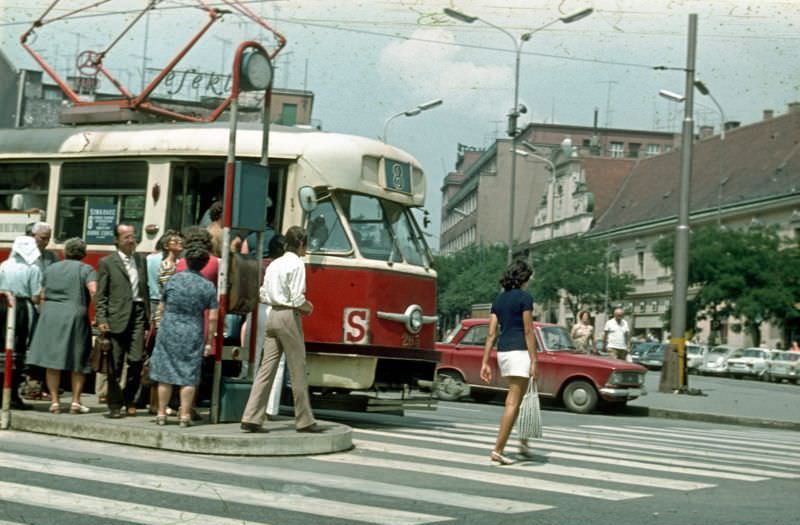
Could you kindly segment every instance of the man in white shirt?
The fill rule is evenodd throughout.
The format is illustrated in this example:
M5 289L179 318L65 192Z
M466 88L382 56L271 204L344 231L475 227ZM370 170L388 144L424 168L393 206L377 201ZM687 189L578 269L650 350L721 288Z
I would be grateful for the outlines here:
M305 296L306 286L305 265L302 259L306 252L307 234L303 227L293 226L285 233L286 253L270 263L265 272L263 285L260 290L260 301L268 305L266 332L261 362L255 375L252 389L241 420L241 431L246 432L266 432L262 426L269 395L281 355L285 355L291 378L295 413L295 424L297 432L323 432L322 428L316 424L311 410L306 379L305 360L306 354L301 319L301 315L310 315L314 308Z
M607 321L604 329L603 348L613 356L619 359L625 360L627 356L630 337L630 331L627 323L623 318L624 313L622 308L616 308L613 314L613 318Z

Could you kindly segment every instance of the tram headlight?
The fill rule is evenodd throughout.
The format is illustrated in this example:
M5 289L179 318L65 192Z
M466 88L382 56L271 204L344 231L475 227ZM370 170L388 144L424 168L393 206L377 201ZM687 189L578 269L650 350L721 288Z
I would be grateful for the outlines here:
M423 323L423 315L421 307L417 305L413 305L409 308L406 326L409 332L416 334L422 329Z

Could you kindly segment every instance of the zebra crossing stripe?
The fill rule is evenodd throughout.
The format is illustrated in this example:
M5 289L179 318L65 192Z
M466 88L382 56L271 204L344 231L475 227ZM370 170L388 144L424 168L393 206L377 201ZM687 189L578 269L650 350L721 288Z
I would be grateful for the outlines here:
M744 437L744 436L735 437L729 436L706 436L678 430L679 429L658 429L639 427L616 427L600 425L581 425L581 428L586 428L600 430L611 430L628 433L640 434L647 436L673 436L684 440L689 439L702 446L718 444L746 445L757 446L763 449L776 449L769 452L774 454L781 453L791 456L800 457L800 453L795 452L798 450L796 443L790 445L777 443L770 441L765 441L761 437L751 436ZM752 450L751 447L745 450Z
M781 472L766 471L754 468L724 465L702 462L656 457L594 449L581 449L578 454L575 447L558 445L541 440L535 440L534 448L546 450L546 456L572 460L610 464L627 467L668 472L721 479L728 479L753 482L766 480L771 477L793 479L800 478L800 475ZM446 438L451 434L421 429L406 429L407 434L401 434L360 429L356 433L392 437L410 440L444 444L461 447L480 449L486 451L487 447L478 443L494 444L494 438L474 436L470 437L459 435L457 440Z
M686 453L691 456L705 456L701 458L688 457L688 461L674 459L675 448L671 445L668 449L660 449L654 450L646 445L623 443L630 448L646 448L651 456L638 455L634 452L614 455L622 459L633 459L656 462L673 465L681 465L691 467L700 467L712 470L722 470L762 477L768 477L790 479L799 479L800 475L792 466L783 461L769 461L768 471L760 466L746 467L740 467L743 456L730 454L711 454L719 463L708 463L701 460L706 459L710 456L702 451L692 451ZM458 435L459 439L469 439L469 436L494 436L496 432L496 426L455 423L446 427L438 427L443 435L451 435L452 427L462 430ZM583 441L587 441L591 448L582 448L581 452L587 454L611 455L607 450L619 449L624 444L618 440L600 440L585 436ZM557 443L563 443L565 439L569 441L572 436L559 436L556 432L556 439L552 439L553 433L548 430L554 427L545 427L545 439L536 440L537 446L550 442ZM749 456L752 463L756 465L763 462L760 457ZM436 432L426 429L419 429L415 427L414 432ZM639 443L647 443L647 438L640 438ZM575 446L565 449L574 452ZM486 443L490 440L480 440ZM752 479L748 481L761 481ZM489 441L494 442L494 437Z
M336 501L319 498L216 483L141 473L47 459L4 453L0 453L0 462L4 467L78 479L86 479L136 488L257 506L305 513L368 523L414 525L448 520L452 518Z
M176 510L144 504L90 496L36 486L0 481L0 501L5 501L63 512L67 511L107 519L126 521L144 525L207 525L212 523L216 525L269 525L261 520L257 522L226 518L221 516L202 514Z
M194 456L191 461L191 468L200 470L261 480L272 480L277 482L302 484L372 495L472 510L504 514L511 514L540 511L552 508L552 506L496 497L492 497L391 483L353 477L291 469L286 469L234 462L226 462ZM42 435L31 435L30 439L46 442L41 446L73 452L79 451L94 457L101 457L111 460L119 459L120 446L112 444L76 441L65 444L59 440ZM186 455L159 450L125 447L125 457L137 462L161 465L168 463L177 464L186 460ZM107 454L100 453L103 449L108 450Z
M715 451L701 450L676 446L675 440L661 445L668 448L670 454L681 454L691 456L699 456L707 459L711 458L732 459L760 464L772 464L780 466L785 466L789 465L800 466L800 461L753 455L740 453L733 449ZM579 431L555 431L551 430L547 433L550 438L587 443L639 449L652 449L657 444L639 441L635 442L629 440L621 441L620 435L611 433L592 433L588 435Z
M677 430L695 435L699 435L709 437L717 437L749 440L754 439L769 440L769 442L783 445L789 447L793 447L797 445L797 439L789 434L779 433L777 430L772 433L757 431L744 432L728 430L700 429L685 427L676 427Z
M672 479L612 472L593 469L546 464L523 463L510 466L510 470L518 470L529 473L572 477L597 480L613 483L619 483L655 487L673 490L688 491L703 489L716 486L712 484L686 481ZM358 449L407 456L462 463L474 465L481 458L477 455L452 452L441 450L390 444L382 442L355 440L353 442Z
M666 442L673 443L677 440L682 443L687 443L689 439L693 445L715 449L741 451L747 453L753 453L753 446L759 446L759 452L772 457L780 458L800 459L800 454L787 452L784 447L768 446L768 443L757 442L742 443L742 441L720 439L715 442L701 440L672 431L651 431L595 425L580 427L601 433L608 432L617 435L623 434L630 435L634 439L647 440L651 442ZM557 431L572 431L566 427L551 427ZM777 448L781 450L771 450Z
M375 458L351 452L336 455L314 456L310 458L316 461L408 471L425 474L457 478L461 480L474 480L480 483L496 484L505 486L523 488L537 491L552 492L613 501L620 501L650 496L650 494L607 489L577 484L557 482L547 479L496 473L489 470L488 455L485 461L486 468L479 470L449 467L438 464L423 463ZM482 466L476 462L476 467Z

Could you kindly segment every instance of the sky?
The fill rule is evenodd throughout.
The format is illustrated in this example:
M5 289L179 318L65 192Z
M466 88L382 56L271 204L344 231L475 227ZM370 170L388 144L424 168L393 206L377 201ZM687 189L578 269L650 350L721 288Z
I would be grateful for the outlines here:
M698 13L697 73L724 109L726 120L754 123L766 108L784 114L788 102L800 101L800 30L800 0L335 0L274 0L245 3L287 37L288 43L277 59L276 86L314 91L314 116L325 130L379 138L387 117L438 97L445 103L413 118L394 118L388 129L388 141L414 155L423 165L427 178L426 209L430 211L429 243L437 248L441 207L440 189L444 176L455 167L458 143L481 147L505 135L505 116L513 104L514 74L514 44L509 36L481 22L466 24L442 15L443 7L451 7L501 27L516 37L588 6L596 10L591 16L570 24L557 23L535 33L522 47L519 96L528 109L520 123L547 122L591 126L595 108L599 108L601 125L624 128L679 131L683 109L657 95L659 89L684 92L689 13ZM141 82L142 56L146 54L149 67L161 67L207 19L192 0L161 0L150 18L146 50L144 22L136 24L104 61L136 90ZM71 69L77 50L100 50L114 39L147 1L110 0L89 12L100 16L64 20L39 29L33 47L62 70ZM243 40L269 36L234 13L215 25L178 67L218 72L229 69L234 45ZM53 0L0 0L0 47L20 67L31 66L18 38ZM709 98L696 94L696 123L719 126L720 116ZM52 13L61 13L98 0L62 0Z

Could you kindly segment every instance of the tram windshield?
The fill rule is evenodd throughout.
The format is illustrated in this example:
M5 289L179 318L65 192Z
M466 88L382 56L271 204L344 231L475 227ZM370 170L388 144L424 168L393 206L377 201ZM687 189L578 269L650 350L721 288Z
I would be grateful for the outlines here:
M309 234L309 248L312 253L350 255L354 251L347 233L348 226L352 238L359 252L364 258L422 266L430 265L427 248L420 230L409 209L399 204L375 197L345 192L321 195L316 209L309 214L308 230Z

